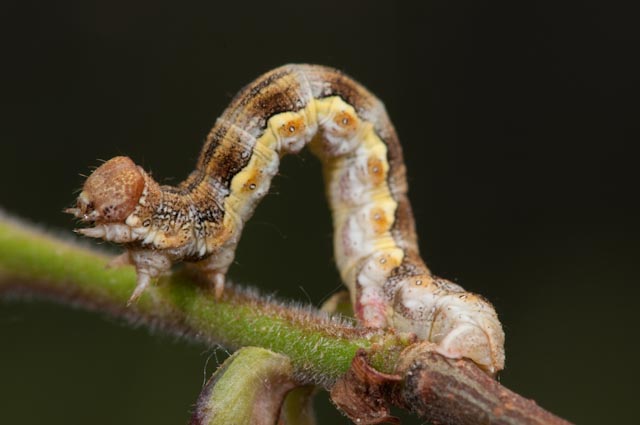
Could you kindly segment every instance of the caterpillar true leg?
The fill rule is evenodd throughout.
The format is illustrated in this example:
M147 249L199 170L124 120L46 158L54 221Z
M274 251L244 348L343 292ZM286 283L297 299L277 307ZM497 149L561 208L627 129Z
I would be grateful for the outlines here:
M154 278L168 271L172 264L179 261L193 261L210 279L216 295L221 295L225 274L231 263L245 223L268 190L283 155L298 152L307 144L323 163L328 199L333 216L335 258L343 280L350 291L356 317L366 326L391 327L410 332L437 345L438 350L449 357L469 357L491 374L504 366L504 334L494 309L488 301L430 273L419 254L412 211L407 197L406 173L399 141L382 103L363 87L340 72L326 67L307 65L286 65L263 75L240 92L213 127L201 152L195 169L188 178L177 186L161 186L127 157L117 157L100 166L87 180L75 206L67 211L95 227L78 230L82 234L123 244L138 272L138 284L132 298L137 298Z

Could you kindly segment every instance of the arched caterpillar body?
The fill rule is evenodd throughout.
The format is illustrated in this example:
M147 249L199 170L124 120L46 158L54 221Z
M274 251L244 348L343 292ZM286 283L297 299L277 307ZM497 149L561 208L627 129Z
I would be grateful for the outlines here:
M315 65L287 65L266 73L240 91L216 123L206 140L195 169L186 180L176 186L161 186L127 157L116 157L103 164L88 177L75 207L67 210L85 222L95 223L93 228L78 229L81 234L124 244L127 250L121 259L136 266L138 283L132 299L137 298L153 278L167 272L173 263L183 260L193 262L211 278L220 293L243 228L277 172L281 155L298 152L307 144L322 161L328 198L333 217L335 258L343 281L350 290L355 313L364 326L393 327L401 331L414 332L419 338L433 342L441 353L452 358L469 357L491 374L502 369L504 362L504 334L493 307L483 297L464 291L460 286L432 275L419 255L413 216L407 196L407 186L401 146L382 103L362 86L339 71Z

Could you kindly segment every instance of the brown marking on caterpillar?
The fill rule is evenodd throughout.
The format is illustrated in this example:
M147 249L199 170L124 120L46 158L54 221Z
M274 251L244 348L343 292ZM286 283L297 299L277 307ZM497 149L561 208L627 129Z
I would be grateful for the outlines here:
M202 183L202 179L206 176L218 180L224 188L229 186L232 178L241 170L245 167L249 160L249 156L244 154L253 147L255 141L251 139L237 127L233 126L229 123L219 121L210 134L206 143L207 148L215 145L215 149L206 151L201 157L197 165L197 169L204 172L199 179L189 185L197 185Z
M395 212L394 224L391 230L394 240L398 241L398 245L408 253L412 253L417 257L419 257L417 235L414 221L408 198L405 196L398 198L398 207Z
M268 189L277 172L281 155L298 152L307 144L322 162L329 202L333 215L335 257L342 279L350 290L356 316L364 326L392 327L415 334L436 344L440 352L451 357L469 357L491 374L503 368L504 360L504 334L492 305L479 296L465 292L461 287L432 275L419 255L414 219L407 196L406 171L398 138L381 102L361 85L338 71L326 67L307 65L287 65L267 73L241 90L218 120L206 139L194 171L179 186L161 186L128 158L116 157L98 168L87 180L75 207L67 211L94 227L78 230L84 235L124 244L127 251L125 259L136 267L138 283L130 301L139 297L154 278L169 271L172 264L181 261L192 261L210 279L214 293L220 297L227 271L232 262L244 225Z

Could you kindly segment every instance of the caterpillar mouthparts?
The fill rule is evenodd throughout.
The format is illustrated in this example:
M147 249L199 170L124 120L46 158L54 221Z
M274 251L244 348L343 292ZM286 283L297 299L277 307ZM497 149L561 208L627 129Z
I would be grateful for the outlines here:
M323 164L328 199L333 216L335 257L343 281L350 291L354 312L363 326L392 327L433 343L437 351L451 358L468 357L492 375L504 367L504 333L493 306L481 296L467 292L458 285L432 275L419 254L413 216L407 196L406 172L399 141L382 103L361 85L335 69L312 65L286 65L262 75L238 94L213 127L202 149L194 171L178 186L162 186L128 157L116 157L101 165L87 178L75 206L65 211L91 227L76 229L79 234L124 245L126 252L113 263L135 265L138 283L129 301L134 302L156 277L168 272L174 262L190 261L208 277L216 296L221 296L227 271L232 262L244 225L268 190L283 155L298 152L307 145Z

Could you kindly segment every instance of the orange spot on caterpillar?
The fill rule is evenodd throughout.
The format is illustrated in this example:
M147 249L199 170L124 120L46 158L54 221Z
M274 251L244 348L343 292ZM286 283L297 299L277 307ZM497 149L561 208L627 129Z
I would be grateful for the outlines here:
M376 234L381 234L389 230L390 223L386 216L385 211L381 208L376 207L371 209L370 214L370 220Z
M380 254L377 260L379 265L377 266L385 273L389 272L400 264L396 257L391 256L387 253L382 253L384 254Z
M305 130L306 126L304 118L299 117L288 121L280 126L278 130L279 136L287 138L289 137L296 136L302 134Z
M255 178L250 178L252 179L248 179L242 186L241 189L244 193L256 191L257 185Z
M262 171L257 167L252 170L250 175L242 185L242 192L251 192L257 189L258 184L262 173Z
M341 128L348 132L355 131L359 124L357 118L350 113L346 111L341 111L334 116L334 122Z
M376 156L370 156L367 161L367 165L368 173L374 186L377 186L385 182L386 177L386 173L385 173L382 160Z

